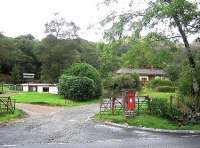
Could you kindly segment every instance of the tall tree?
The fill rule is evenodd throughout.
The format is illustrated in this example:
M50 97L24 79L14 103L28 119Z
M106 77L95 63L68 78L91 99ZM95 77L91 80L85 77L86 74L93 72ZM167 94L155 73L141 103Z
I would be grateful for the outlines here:
M134 35L138 33L138 30L140 30L145 27L151 28L155 28L158 27L160 31L162 28L166 29L165 27L161 27L161 25L170 28L171 30L176 29L178 29L179 35L177 36L181 37L184 44L187 56L193 77L192 78L193 85L192 89L194 93L195 94L193 94L196 99L196 110L200 110L200 85L197 80L197 73L196 64L192 55L191 49L188 40L188 36L191 32L192 33L194 34L199 32L200 30L198 26L199 16L200 18L200 13L197 7L197 4L195 3L190 2L186 0L158 0L154 1L150 1L147 8L142 12L137 12L133 11L134 5L129 5L131 6L130 10L126 11L125 13L119 14L114 13L110 15L105 19L102 22L106 23L111 22L115 20L111 28L120 33L123 33L123 30L126 31L124 28L130 27L130 31L134 32ZM116 22L117 24L121 24L124 26L117 27L117 30L116 27ZM129 4L133 4L133 0L129 2L131 3ZM111 31L111 35L116 35L112 33ZM173 37L174 39L174 36L170 36ZM176 31L173 32L176 33Z
M80 29L81 28L77 26L74 21L67 22L65 18L60 16L59 13L54 13L54 18L45 24L45 33L47 33L49 35L53 35L58 39L74 39L78 37L78 32Z

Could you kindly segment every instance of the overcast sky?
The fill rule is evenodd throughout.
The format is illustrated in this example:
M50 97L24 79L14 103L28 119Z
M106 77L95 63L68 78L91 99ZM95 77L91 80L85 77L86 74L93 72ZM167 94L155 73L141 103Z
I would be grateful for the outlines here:
M121 3L110 8L101 6L97 7L97 4L103 0L1 0L0 17L0 30L6 35L12 37L16 37L16 36L30 33L36 37L37 39L41 39L45 37L44 30L44 24L52 18L54 12L59 12L61 16L65 17L67 21L68 20L74 21L77 25L81 27L80 37L92 41L102 41L102 30L97 23L101 19L113 9L117 10L122 11L127 8L129 0L121 0ZM142 9L145 7L145 3L149 0L135 0L133 8L137 9ZM90 25L94 25L95 27L89 30L86 29Z
M127 6L129 0L125 0L119 5L111 8L103 7L102 6L98 7L96 6L103 0L1 0L0 19L0 30L6 35L12 37L16 37L16 36L30 33L38 39L45 38L44 29L44 24L52 18L54 12L59 12L61 16L65 17L67 20L71 20L75 22L81 29L80 36L91 41L100 41L102 38L102 31L96 23L112 9L121 10ZM143 0L138 0L135 4L136 8L143 6ZM88 25L95 25L94 29L87 30Z

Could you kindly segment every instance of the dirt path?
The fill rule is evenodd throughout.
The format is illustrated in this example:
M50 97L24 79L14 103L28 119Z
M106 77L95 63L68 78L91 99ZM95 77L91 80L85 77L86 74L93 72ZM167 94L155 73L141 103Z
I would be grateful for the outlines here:
M70 142L74 141L74 143L78 139L82 141L87 141L87 138L83 138L80 131L84 128L85 124L89 119L89 117L95 114L98 110L98 105L89 105L78 107L69 108L59 107L42 106L38 105L24 104L17 104L17 108L24 110L25 112L29 114L29 117L7 125L3 127L0 127L0 145L18 144L37 143L41 143L64 142Z
M33 105L29 104L17 103L16 106L17 108L21 109L31 116L38 115L48 115L61 111L65 109L64 107L53 107L49 106Z

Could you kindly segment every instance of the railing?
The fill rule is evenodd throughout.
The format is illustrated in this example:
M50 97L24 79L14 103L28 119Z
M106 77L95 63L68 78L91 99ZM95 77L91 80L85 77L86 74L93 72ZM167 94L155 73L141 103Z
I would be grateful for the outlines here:
M11 99L10 97L0 97L0 113L14 113L15 111L15 103L16 101Z

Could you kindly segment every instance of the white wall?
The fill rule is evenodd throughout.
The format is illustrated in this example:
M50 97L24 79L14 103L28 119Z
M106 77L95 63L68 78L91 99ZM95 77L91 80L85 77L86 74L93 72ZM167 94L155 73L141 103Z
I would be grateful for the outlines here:
M49 89L49 93L56 94L58 94L58 87L56 86L50 86Z
M28 86L26 85L27 86L23 86L23 91L28 92Z
M38 86L37 91L38 92L42 93L43 91L43 86Z
M48 86L37 86L37 92L38 92L42 93L43 91L43 87L49 87L49 92L46 93L57 94L58 94L58 87L56 86L50 86L46 85ZM29 91L29 87L30 86L26 85L24 86L23 87L23 91L28 92Z

